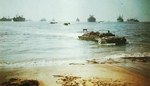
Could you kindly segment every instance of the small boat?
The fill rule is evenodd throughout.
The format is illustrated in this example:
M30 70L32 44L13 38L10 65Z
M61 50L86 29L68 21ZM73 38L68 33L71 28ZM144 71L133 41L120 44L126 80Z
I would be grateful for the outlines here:
M51 22L50 23L50 24L54 24L58 23L53 21Z
M43 22L47 20L46 19L44 18L39 21Z
M69 23L65 23L63 24L67 26L71 23L68 22Z
M77 17L76 22L80 22L80 19L78 18Z
M56 22L53 18L51 22L49 23L51 24L57 24L59 22Z
M127 22L139 22L139 20L137 19L127 19Z
M124 22L123 16L119 16L117 19L117 22Z

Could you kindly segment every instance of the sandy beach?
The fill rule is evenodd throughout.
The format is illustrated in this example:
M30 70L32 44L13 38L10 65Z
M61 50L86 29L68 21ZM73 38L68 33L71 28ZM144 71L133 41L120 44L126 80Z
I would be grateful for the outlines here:
M12 78L15 78L25 80L38 80L40 84L40 86L150 86L150 73L149 75L150 67L149 69L150 63L148 62L141 62L137 61L135 62L127 61L127 63L118 63L112 62L114 63L109 63L107 62L103 64L95 63L73 63L66 65L57 65L59 64L54 65L50 65L39 67L23 67L9 68L1 67L0 72L0 84L7 81ZM91 62L93 61L92 59ZM6 85L1 85L4 86Z

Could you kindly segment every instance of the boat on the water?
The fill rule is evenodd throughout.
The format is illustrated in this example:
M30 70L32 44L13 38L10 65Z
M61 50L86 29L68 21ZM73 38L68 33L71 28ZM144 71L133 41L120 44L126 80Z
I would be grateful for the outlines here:
M80 22L80 19L78 18L77 17L76 22Z
M68 26L70 23L69 21L68 23L64 23L64 25Z
M51 21L50 24L57 24L57 22L53 21Z
M39 21L43 22L47 20L46 19L44 18Z
M17 16L13 18L13 21L16 22L21 22L25 21L25 18L22 16Z
M0 19L0 21L13 21L11 20L13 19L4 17Z
M117 37L113 36L109 36L107 37L103 37L98 39L98 42L102 44L113 43L115 43L115 45L121 45L126 44L126 38L124 37Z
M78 38L82 40L93 41L97 42L101 44L115 43L113 44L117 45L122 45L127 43L125 42L127 42L125 37L118 37L114 35L116 34L114 34L109 31L107 33L103 33L97 32L91 31L93 32L88 32L83 34L82 36L78 36Z
M96 18L92 15L90 15L90 17L86 20L89 22L96 22Z
M127 19L127 22L139 22L139 20L137 19L131 18L133 19Z
M51 22L49 23L51 24L57 24L59 22L56 22L53 18Z
M119 16L117 19L117 22L124 22L123 16Z

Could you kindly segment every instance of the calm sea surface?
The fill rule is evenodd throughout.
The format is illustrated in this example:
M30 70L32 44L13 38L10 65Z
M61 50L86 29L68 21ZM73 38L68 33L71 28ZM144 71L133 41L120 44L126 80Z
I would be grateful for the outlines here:
M86 23L88 22L72 23L68 26L64 26L63 23L54 24L50 24L47 22L0 22L0 66L9 65L16 65L14 66L21 65L47 65L51 63L59 62L60 63L85 61L85 60L89 59L114 58L128 56L150 56L150 23L121 23L113 22L115 23L110 22L104 23ZM79 40L78 36L83 34L81 30L87 27L89 31L93 31L106 32L109 30L118 36L124 36L127 38L128 44L123 46L105 45L101 45L95 42Z

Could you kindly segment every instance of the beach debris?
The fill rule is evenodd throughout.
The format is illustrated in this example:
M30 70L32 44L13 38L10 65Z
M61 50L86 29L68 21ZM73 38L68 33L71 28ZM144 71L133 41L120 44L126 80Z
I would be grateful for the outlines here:
M69 65L84 65L86 64L80 63L69 63Z
M12 78L7 81L1 84L1 86L39 86L39 84L40 86L39 81L35 80L23 80L16 78Z
M114 64L121 63L121 62L117 60L119 59L115 59L109 58L104 60L98 59L87 60L87 63L90 64Z
M95 59L91 59L93 60L87 60L87 63L90 64L99 64L99 62Z
M86 78L82 78L77 76L67 75L66 75L62 77L58 77L58 80L56 82L57 84L61 84L63 86L136 86L134 82L128 82L124 80L118 80L120 79L114 80L111 78L102 78L98 77Z
M19 86L39 86L39 81L35 80L23 80L22 82L21 80L21 85Z
M53 77L63 77L63 75L53 75Z
M105 63L111 64L115 64L120 63L122 62L118 61L118 59L114 59L110 58L106 60Z
M134 62L132 63L139 62L146 63L150 62L150 57L146 56L148 57L126 57L114 58L100 59L96 59L86 60L87 62L87 64L116 64L123 63L127 63Z
M122 57L122 59L126 60L130 60L132 62L144 62L145 63L150 62L150 56L145 56L147 57Z
M60 75L56 75L59 77L59 78L56 82L58 84L62 84L62 86L79 86L79 82L76 80L82 78L80 77L69 75L63 75L65 76ZM58 76L63 76L61 77L60 77ZM54 76L54 75L53 74L53 76Z

